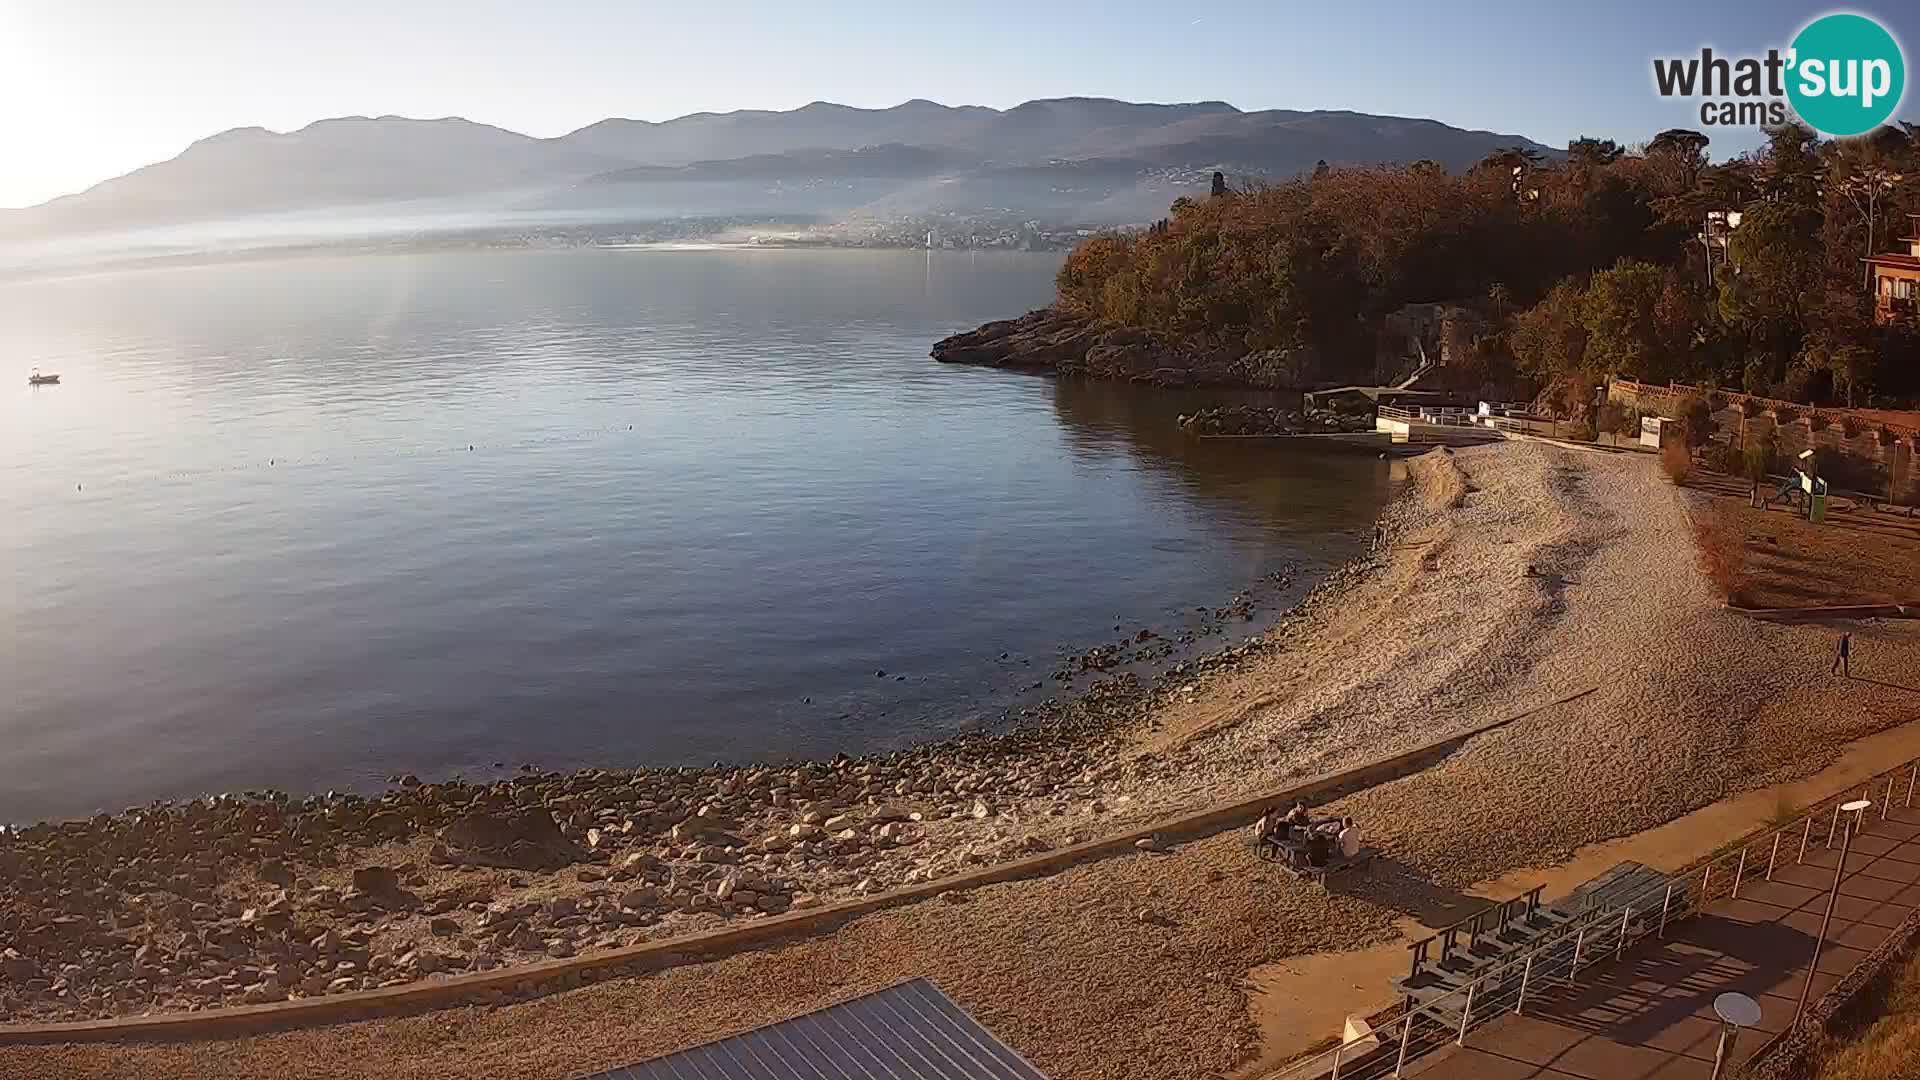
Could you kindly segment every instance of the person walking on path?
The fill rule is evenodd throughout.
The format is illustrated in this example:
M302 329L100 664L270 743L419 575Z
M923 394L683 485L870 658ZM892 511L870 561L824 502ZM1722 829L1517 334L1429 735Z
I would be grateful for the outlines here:
M1830 673L1839 673L1850 677L1850 633L1843 633L1839 639L1837 651Z

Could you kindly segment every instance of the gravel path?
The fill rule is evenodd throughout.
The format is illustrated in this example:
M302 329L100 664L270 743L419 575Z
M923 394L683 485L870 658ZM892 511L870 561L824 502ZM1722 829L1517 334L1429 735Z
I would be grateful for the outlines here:
M1254 861L1239 835L1221 835L1165 855L1136 854L866 917L826 937L510 1005L204 1044L0 1049L0 1076L554 1076L638 1059L782 1018L914 975L927 975L1053 1077L1158 1079L1220 1075L1251 1056L1255 1036L1239 979L1249 968L1297 954L1387 941L1404 896L1555 861L1580 845L1652 826L1746 786L1818 770L1840 742L1915 716L1916 694L1826 675L1833 630L1757 623L1726 613L1695 568L1685 493L1666 484L1648 458L1515 443L1419 459L1416 492L1388 513L1390 553L1353 587L1330 591L1275 632L1285 647L1259 650L1180 689L1120 757L1089 781L1107 806L1101 829L1358 762L1597 687L1596 693L1476 739L1436 767L1336 803L1395 855L1396 871L1346 897L1294 886ZM1920 628L1909 622L1854 627L1856 673L1911 684L1920 669ZM1087 829L1014 806L972 829Z

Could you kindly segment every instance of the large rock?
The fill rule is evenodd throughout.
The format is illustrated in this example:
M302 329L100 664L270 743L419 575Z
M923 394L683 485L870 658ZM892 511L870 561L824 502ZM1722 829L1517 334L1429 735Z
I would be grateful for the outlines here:
M931 355L940 362L997 367L1057 368L1080 365L1101 331L1097 321L1047 308L1034 311L1017 319L990 322L973 331L950 336L934 344Z
M353 887L364 892L376 894L393 894L399 891L400 883L397 871L391 868L379 866L369 866L353 870L352 878Z
M480 811L463 814L444 829L441 837L448 846L451 857L472 864L533 871L557 870L587 857L586 853L564 837L549 811L539 808L521 808L502 811Z

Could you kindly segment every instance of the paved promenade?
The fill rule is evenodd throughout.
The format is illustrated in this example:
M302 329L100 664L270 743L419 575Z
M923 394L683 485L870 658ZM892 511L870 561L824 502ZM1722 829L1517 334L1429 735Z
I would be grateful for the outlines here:
M1712 1001L1727 990L1748 994L1762 1006L1759 1027L1744 1033L1734 1055L1738 1063L1792 1022L1821 923L1839 852L1823 848L1818 828L1804 864L1794 865L1792 849L1784 852L1771 882L1750 869L1739 895L1671 928L1665 940L1649 939L1627 950L1622 958L1583 971L1579 984L1529 998L1526 1015L1504 1017L1469 1035L1465 1047L1449 1047L1408 1068L1408 1075L1441 1080L1709 1080L1719 1031ZM1884 821L1876 803L1854 842L1827 940L1813 978L1811 1002L1833 986L1920 903L1920 810L1897 807Z

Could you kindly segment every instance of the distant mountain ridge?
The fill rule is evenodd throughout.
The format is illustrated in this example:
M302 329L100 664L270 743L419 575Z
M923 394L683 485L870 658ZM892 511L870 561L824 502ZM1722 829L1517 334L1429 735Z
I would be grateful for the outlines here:
M459 118L342 117L281 134L256 127L234 129L197 141L177 156L30 209L0 214L0 229L54 233L486 193L721 179L777 182L853 176L881 179L954 175L983 190L994 171L1064 168L1071 175L1182 169L1284 177L1318 163L1369 164L1431 159L1453 169L1468 166L1499 146L1524 146L1552 156L1555 151L1519 136L1456 128L1435 121L1338 111L1242 110L1220 101L1161 105L1074 97L1030 101L1006 110L912 100L889 108L869 110L819 101L793 110L698 113L660 122L610 118L546 140Z

